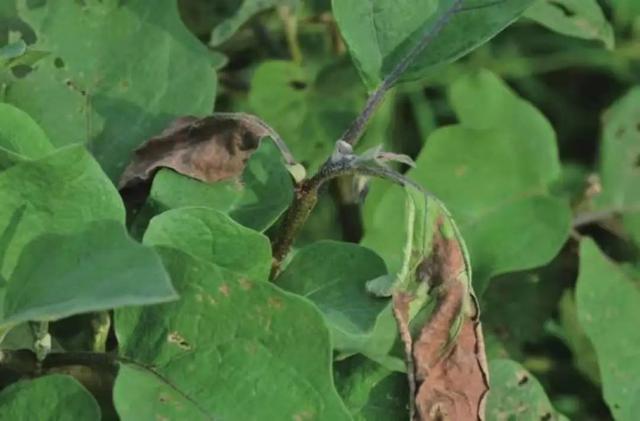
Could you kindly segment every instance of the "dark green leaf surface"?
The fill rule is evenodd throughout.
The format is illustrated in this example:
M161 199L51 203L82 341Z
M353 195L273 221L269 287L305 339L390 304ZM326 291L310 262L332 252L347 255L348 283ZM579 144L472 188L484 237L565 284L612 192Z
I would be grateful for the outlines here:
M197 404L182 394L163 379L149 370L130 364L121 364L119 369L114 388L113 397L115 408L122 421L170 420L209 421L216 419L207 414L206 410L199 408Z
M391 371L376 363L361 356L355 356L336 364L336 382L338 389L354 419L360 421L382 421L407 419L409 415L408 410L408 386L405 374Z
M494 421L504 420L533 421L547 420L551 421L560 420L567 420L561 415L556 413L542 387L536 378L524 368L514 361L497 359L490 361L489 366L490 374L491 390L488 396L487 407L487 420Z
M261 145L249 160L240 181L235 180L218 182L211 184L200 182L166 169L160 170L154 178L146 209L143 210L142 218L149 213L157 213L169 209L191 206L204 206L224 212L240 223L255 230L262 231L271 226L290 204L293 197L293 189L291 177L282 161L281 154L271 141L263 141Z
M616 420L636 420L638 412L638 403L640 399L640 361L638 357L638 343L640 343L640 331L637 324L640 319L640 300L639 277L633 278L603 254L593 240L584 239L580 247L580 270L576 292L576 301L579 321L595 349L600 369L604 398Z
M386 274L386 268L382 259L370 250L353 244L330 241L321 241L308 246L298 251L291 262L276 280L276 284L284 289L303 296L314 302L323 313L331 330L334 348L344 353L355 352L365 352L366 342L370 337L378 316L387 304L387 300L374 297L365 290L366 282Z
M13 384L5 389L0 394L0 420L13 421L32 419L37 420L78 421L95 421L100 419L100 408L89 392L70 376L56 375L51 375L31 380L26 380Z
M9 279L23 248L32 240L44 233L61 234L73 233L83 229L85 223L101 220L124 221L124 208L116 189L84 147L77 145L63 148L41 159L20 163L0 173L0 230L2 234L0 242L0 273L5 279Z
M152 307L123 309L116 312L116 330L122 354L146 364L153 364L164 378L206 411L207 415L219 419L263 420L268 419L314 419L339 420L348 419L348 414L333 385L331 371L331 346L328 331L321 315L308 301L281 291L269 283L249 281L240 276L212 264L197 260L177 250L162 249L163 260L181 297L177 302Z
M134 0L126 2L67 2L49 1L38 7L28 8L25 3L19 7L19 14L34 30L38 39L36 46L51 53L26 77L15 81L8 88L6 100L24 110L40 123L55 146L84 141L111 178L116 179L128 162L132 150L148 138L158 133L174 118L185 114L206 115L212 111L215 92L215 77L207 50L186 29L179 18L175 0L148 1Z
M433 27L438 17L453 4L453 0L410 0L399 3L394 0L333 0L333 10L341 32L349 48L355 63L369 87L377 86L412 48L419 43L426 30ZM473 9L459 13L452 18L449 24L418 57L403 77L404 80L416 79L425 75L427 70L435 65L451 61L465 54L490 39L518 17L535 0L504 0L487 7L473 8L491 3L491 1L463 1L463 7Z
M129 238L121 224L115 221L101 221L86 225L86 230L67 235L53 234L39 236L25 247L6 289L1 324L13 324L31 320L54 320L75 314L133 305L149 304L171 300L177 298L160 260L154 251L135 242Z
M246 276L255 281L267 280L271 267L271 250L269 239L263 235L240 225L224 214L215 210L206 208L181 208L165 212L153 218L145 234L144 240L145 244L156 246L175 247L198 259L215 264L220 267Z

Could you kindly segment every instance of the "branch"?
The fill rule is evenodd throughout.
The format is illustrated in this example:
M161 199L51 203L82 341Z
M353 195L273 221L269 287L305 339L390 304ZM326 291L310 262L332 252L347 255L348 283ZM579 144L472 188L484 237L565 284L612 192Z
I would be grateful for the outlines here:
M455 14L463 9L461 7L464 0L454 0L453 4L437 19L433 26L429 27L422 36L420 40L402 59L385 78L382 82L369 97L363 109L359 115L352 123L340 139L354 146L358 142L374 113L383 100L385 95L397 82L419 55L435 38L444 28Z

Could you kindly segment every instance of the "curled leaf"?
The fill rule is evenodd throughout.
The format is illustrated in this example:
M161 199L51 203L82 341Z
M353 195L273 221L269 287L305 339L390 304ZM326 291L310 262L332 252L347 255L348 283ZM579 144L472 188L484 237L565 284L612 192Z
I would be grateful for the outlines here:
M390 288L393 299L393 310L405 351L411 403L411 420L483 420L486 396L489 388L488 373L478 306L471 284L471 268L466 249L458 230L445 207L436 199L412 187L407 185L407 241L405 247L403 265ZM384 286L376 285L375 290L384 291ZM369 285L371 291L375 285Z
M182 117L176 120L158 136L152 138L135 151L133 159L120 178L119 188L123 190L149 184L158 169L169 168L179 173L204 182L214 182L232 178L241 174L249 158L258 147L261 139L265 137L271 137L282 153L287 165L296 166L295 161L282 140L271 128L255 116L242 113L219 113L201 119L191 116Z

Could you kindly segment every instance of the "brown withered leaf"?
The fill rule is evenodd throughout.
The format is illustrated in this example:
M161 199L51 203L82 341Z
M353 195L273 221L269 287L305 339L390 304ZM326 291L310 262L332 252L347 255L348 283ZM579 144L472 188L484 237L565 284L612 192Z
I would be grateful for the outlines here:
M232 178L241 175L249 158L258 147L261 139L268 136L272 137L288 164L295 164L293 158L280 137L266 124L255 116L242 113L219 113L203 118L188 116L177 119L159 135L150 139L135 151L132 161L122 174L119 184L119 190L135 189L142 185L148 185L159 168L169 168L181 174L209 183Z
M479 319L479 308L471 286L471 273L467 253L455 224L442 204L434 199L421 207L414 194L414 207L408 222L414 229L406 266L415 269L406 273L404 278L397 281L392 293L393 310L405 350L410 394L410 420L468 421L473 420L484 420L486 398L489 390L488 372L481 326ZM433 309L422 326L417 326L410 319L429 302L434 302Z

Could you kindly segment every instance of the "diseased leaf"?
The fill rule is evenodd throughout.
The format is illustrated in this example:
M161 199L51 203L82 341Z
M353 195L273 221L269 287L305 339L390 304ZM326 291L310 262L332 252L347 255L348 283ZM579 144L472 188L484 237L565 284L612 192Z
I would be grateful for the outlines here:
M136 151L132 161L123 173L118 186L122 190L137 188L140 184L149 184L158 168L170 168L179 173L204 182L214 182L240 176L249 158L258 147L261 139L268 136L275 137L289 164L294 164L293 159L277 136L265 123L253 116L246 114L216 114L200 119L191 116L178 118L158 136L150 139Z
M145 224L148 218L169 209L198 206L208 207L223 212L245 226L256 230L263 231L273 224L291 203L293 196L293 184L289 173L283 164L281 154L272 142L263 142L248 161L240 179L231 179L208 184L176 173L168 169L160 169L154 178L146 204L137 216L136 225L140 226Z
M516 362L509 360L498 359L490 361L489 367L491 382L491 392L488 399L487 408L487 419L499 421L503 420L536 421L544 420L551 421L561 421L567 419L555 411L546 395L544 390L535 377L528 372Z
M124 209L120 198L116 189L84 147L77 145L63 148L40 159L19 163L0 173L0 233L0 275L6 279L10 278L19 257L27 243L42 234L70 234L84 229L85 224L93 221L110 220L124 222Z
M267 281L271 267L271 249L269 239L263 235L240 225L222 213L212 209L202 208L181 208L162 213L151 220L144 238L145 244L156 246L175 247L198 259L208 262L212 262L221 267L246 276L255 281Z
M602 193L593 200L593 206L595 210L621 214L625 226L635 243L640 245L640 182L640 171L638 164L640 157L640 115L637 110L640 105L640 87L631 91L608 110L603 117L604 126L600 149L601 149L599 167Z
M616 420L633 420L637 418L637 403L640 398L640 385L637 380L640 376L640 363L637 356L640 333L638 322L640 318L640 302L639 277L631 278L629 273L623 270L603 254L592 239L584 239L580 246L580 268L576 291L576 299L578 318L583 329L593 345L597 356L603 390L604 398Z
M26 417L34 419L68 421L94 421L101 418L100 408L89 392L70 376L60 375L48 375L37 379L20 381L9 386L0 392L0 419L7 420L17 420Z
M519 16L535 0L506 0L498 2L470 0L466 1L450 0L408 0L400 2L393 0L333 0L333 11L342 35L365 82L371 88L377 86L406 55L424 38L425 34L439 25L439 18L446 13L445 11L456 4L469 10L458 11L439 34L431 39L428 46L409 67L401 80L413 80L423 77L433 66L455 60L487 41L501 31Z
M345 420L350 418L333 385L331 371L331 348L328 331L319 312L305 299L283 292L270 283L249 281L245 277L172 249L161 248L160 254L182 299L172 303L142 308L130 308L116 311L115 327L122 354L147 365L153 365L159 374L178 390L216 419L262 420L267 419L312 419ZM154 408L155 400L145 404Z
M291 262L274 282L285 290L304 296L317 305L324 315L331 330L334 348L346 354L355 352L368 353L375 350L367 350L367 340L371 338L372 331L379 315L387 305L387 301L367 294L365 287L366 282L387 273L383 260L372 251L357 245L332 241L321 241L305 247L296 253Z
M216 89L216 79L207 50L182 24L174 0L133 0L125 2L113 1L65 2L51 1L35 3L18 1L18 15L34 30L37 40L34 47L51 53L40 60L26 77L11 82L6 92L6 101L22 109L40 123L54 145L59 146L80 142L85 142L112 180L117 179L126 165L131 151L148 137L156 133L178 116L188 114L203 116L211 113Z
M597 0L538 0L525 12L525 16L534 20L544 26L559 33L585 39L596 39L602 41L608 49L613 49L615 41L613 29L607 20Z
M122 421L157 420L177 420L210 421L216 419L210 414L177 390L158 375L149 370L130 364L120 364L114 388L113 397L115 408Z
M177 298L170 281L158 257L152 250L129 239L121 223L107 220L88 224L84 230L69 234L49 234L41 235L25 246L15 269L10 278L4 294L4 306L0 305L1 315L0 324L15 324L31 320L54 320L80 313L103 310L125 306L148 304L167 301Z
M445 418L458 419L484 419L484 404L488 388L488 374L478 307L471 284L471 269L466 249L455 224L441 202L411 187L407 187L407 233L403 264L391 287L394 314L405 350L411 399L411 419L432 420ZM379 293L383 290L380 284L373 284L369 287ZM414 320L419 313L423 315Z

